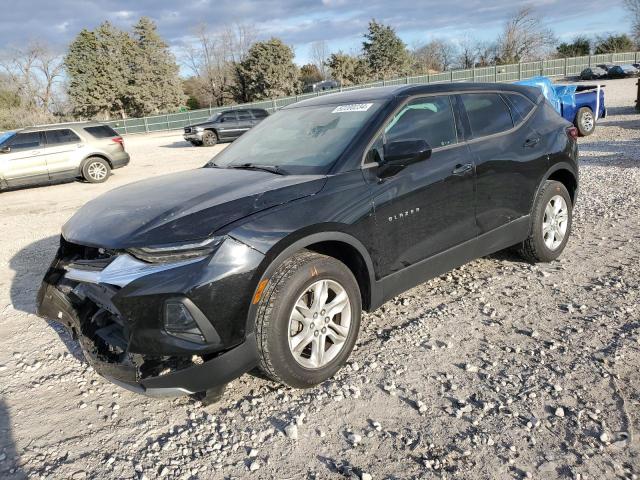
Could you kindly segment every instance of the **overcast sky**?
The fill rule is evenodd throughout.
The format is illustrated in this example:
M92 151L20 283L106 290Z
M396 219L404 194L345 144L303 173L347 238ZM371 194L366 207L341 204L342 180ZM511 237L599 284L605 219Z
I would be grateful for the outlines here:
M19 45L33 39L40 39L62 50L82 28L93 28L106 19L126 29L142 15L151 17L158 25L160 33L174 48L187 39L196 23L204 22L214 29L236 22L254 25L259 37L278 36L296 49L296 63L302 64L308 60L310 42L325 39L332 50L358 51L361 45L361 35L371 17L393 26L409 46L436 38L460 39L465 36L488 40L496 37L508 15L514 11L519 2L511 0L234 0L101 0L3 0L4 4L0 18L0 45ZM532 3L544 17L546 23L560 39L569 39L578 34L590 35L630 31L630 17L623 9L621 0L538 0Z

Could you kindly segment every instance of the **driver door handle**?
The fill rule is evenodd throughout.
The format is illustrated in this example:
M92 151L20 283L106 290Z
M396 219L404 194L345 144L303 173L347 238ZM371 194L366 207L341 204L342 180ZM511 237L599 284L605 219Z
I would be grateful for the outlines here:
M460 164L456 165L452 172L453 175L457 175L461 176L471 172L473 169L473 165L470 163L464 165Z
M524 147L532 147L536 146L539 142L540 141L540 137L531 137L525 140Z

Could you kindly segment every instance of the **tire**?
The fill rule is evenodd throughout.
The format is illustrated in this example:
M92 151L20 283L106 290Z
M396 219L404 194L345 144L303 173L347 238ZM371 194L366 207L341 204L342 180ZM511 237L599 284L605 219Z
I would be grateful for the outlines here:
M108 179L111 173L111 167L107 161L98 157L89 157L84 163L82 169L82 175L85 180L90 183L103 183Z
M575 120L575 125L578 129L581 136L589 136L595 131L596 123L595 117L592 110L587 107L583 107L578 110Z
M283 262L273 274L260 300L256 317L256 335L260 360L259 368L268 377L275 381L297 388L309 388L330 378L340 369L350 355L358 335L361 315L361 298L358 284L351 271L343 264L334 258L303 250ZM339 297L346 299L341 311L332 315L321 308ZM324 298L324 302L317 306L314 298ZM324 284L327 288L327 296L321 291ZM297 306L304 305L305 316ZM319 352L321 344L323 346L321 359ZM311 292L311 286L318 294Z
M521 245L519 249L520 254L527 260L533 263L540 262L550 262L558 258L564 249L571 233L572 221L572 202L568 191L562 183L555 181L545 181L536 198L532 215L530 232L528 237Z
M203 137L202 144L205 146L211 147L216 145L218 141L218 137L216 133L216 132L208 130L203 133Z

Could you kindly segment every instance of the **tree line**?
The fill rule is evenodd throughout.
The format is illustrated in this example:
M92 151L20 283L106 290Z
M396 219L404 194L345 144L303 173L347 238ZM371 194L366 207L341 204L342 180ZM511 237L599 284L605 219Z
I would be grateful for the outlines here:
M640 47L640 0L624 0L632 19L632 34L612 34L592 39L582 36L560 43L541 18L529 7L521 8L506 20L502 30L494 41L478 41L467 36L453 41L437 38L408 47L391 27L372 19L363 35L359 52L330 51L326 41L313 42L309 54L310 63L298 67L294 62L295 51L280 39L257 40L253 26L235 25L213 32L203 24L196 27L189 42L171 50L151 19L143 17L127 32L106 21L94 30L83 29L72 41L64 55L57 55L47 46L37 43L0 52L0 129L59 120L96 118L107 119L145 116L176 111L181 108L216 107L300 94L305 86L330 78L345 86L402 76L435 73L457 68L470 68L530 61L547 58L630 51Z

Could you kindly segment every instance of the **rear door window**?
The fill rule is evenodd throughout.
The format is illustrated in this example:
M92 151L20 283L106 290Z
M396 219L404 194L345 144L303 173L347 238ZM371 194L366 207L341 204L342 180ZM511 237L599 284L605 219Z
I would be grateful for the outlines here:
M407 140L425 140L433 148L442 147L457 143L457 136L454 115L449 96L441 96L437 97L425 97L412 100L395 115L385 130L386 143Z
M60 129L58 130L53 130L45 131L45 134L47 146L54 146L81 142L80 138L70 129Z
M84 130L94 137L97 138L110 138L115 137L120 135L110 127L106 125L99 125L97 126L85 127Z
M469 120L473 138L476 138L500 133L513 128L514 125L509 108L506 103L498 93L474 93L460 95L463 104Z
M251 114L248 111L244 110L238 110L237 113L239 121L245 121L252 120Z
M221 117L221 122L236 122L237 120L236 112L226 112L228 113L224 113Z
M23 133L18 133L11 138L8 142L6 142L5 146L10 146L12 151L21 150L35 149L40 147L40 132L27 132Z
M267 117L268 115L268 113L266 111L262 110L253 110L251 111L255 119L262 119Z

